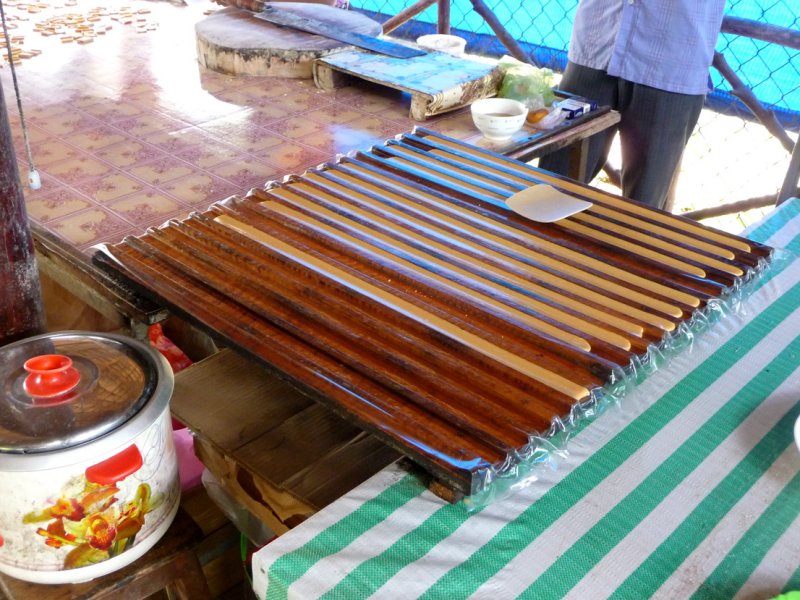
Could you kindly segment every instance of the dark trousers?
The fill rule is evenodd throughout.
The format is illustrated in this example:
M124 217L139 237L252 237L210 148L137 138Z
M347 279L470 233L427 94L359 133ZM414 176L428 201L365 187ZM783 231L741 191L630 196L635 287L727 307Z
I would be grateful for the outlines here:
M608 129L590 138L587 165L587 182L592 180L605 164L616 130L620 133L622 159L621 178L623 195L658 208L665 206L674 174L679 164L685 146L698 120L704 101L704 95L688 95L664 91L611 76L602 71L570 63L567 66L559 89L595 100L600 105L607 105L620 112L621 120L617 127ZM543 156L539 163L539 167L564 175L569 173L569 148Z

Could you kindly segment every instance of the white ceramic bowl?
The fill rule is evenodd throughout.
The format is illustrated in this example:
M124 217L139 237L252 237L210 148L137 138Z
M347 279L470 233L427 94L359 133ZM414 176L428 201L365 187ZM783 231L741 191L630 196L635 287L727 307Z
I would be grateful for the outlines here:
M438 51L458 57L463 56L465 50L466 40L458 36L441 34L431 34L419 37L416 41L418 45L427 50Z
M486 138L492 141L499 142L507 140L523 126L529 109L523 104L515 100L500 98L488 98L474 102L471 106L473 122Z

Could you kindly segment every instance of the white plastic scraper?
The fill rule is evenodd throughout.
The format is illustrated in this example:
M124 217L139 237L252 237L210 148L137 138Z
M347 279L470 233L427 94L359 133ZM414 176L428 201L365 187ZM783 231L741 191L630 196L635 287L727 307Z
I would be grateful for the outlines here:
M506 200L507 205L512 211L534 221L541 222L553 222L589 208L592 203L564 193L547 184L537 184L515 193Z

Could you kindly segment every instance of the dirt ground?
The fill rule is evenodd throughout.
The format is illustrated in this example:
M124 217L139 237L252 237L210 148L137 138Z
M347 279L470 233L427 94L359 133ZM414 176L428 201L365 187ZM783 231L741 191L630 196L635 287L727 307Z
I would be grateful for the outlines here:
M745 122L740 118L723 115L710 110L704 110L694 134L687 147L677 185L674 212L680 213L777 193L783 182L789 163L790 156L777 139L756 122ZM747 226L760 220L770 209L765 208L704 220L705 224L733 233L738 233ZM603 180L601 175L592 185L619 192ZM610 159L613 164L619 165L619 147L615 145Z

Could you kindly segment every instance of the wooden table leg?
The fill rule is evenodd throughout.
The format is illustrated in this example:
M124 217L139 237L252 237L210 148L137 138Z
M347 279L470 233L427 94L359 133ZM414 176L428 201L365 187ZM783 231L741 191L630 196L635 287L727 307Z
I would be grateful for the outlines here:
M570 160L568 177L585 183L587 174L587 168L589 148L589 137L588 137L574 143L570 146Z

